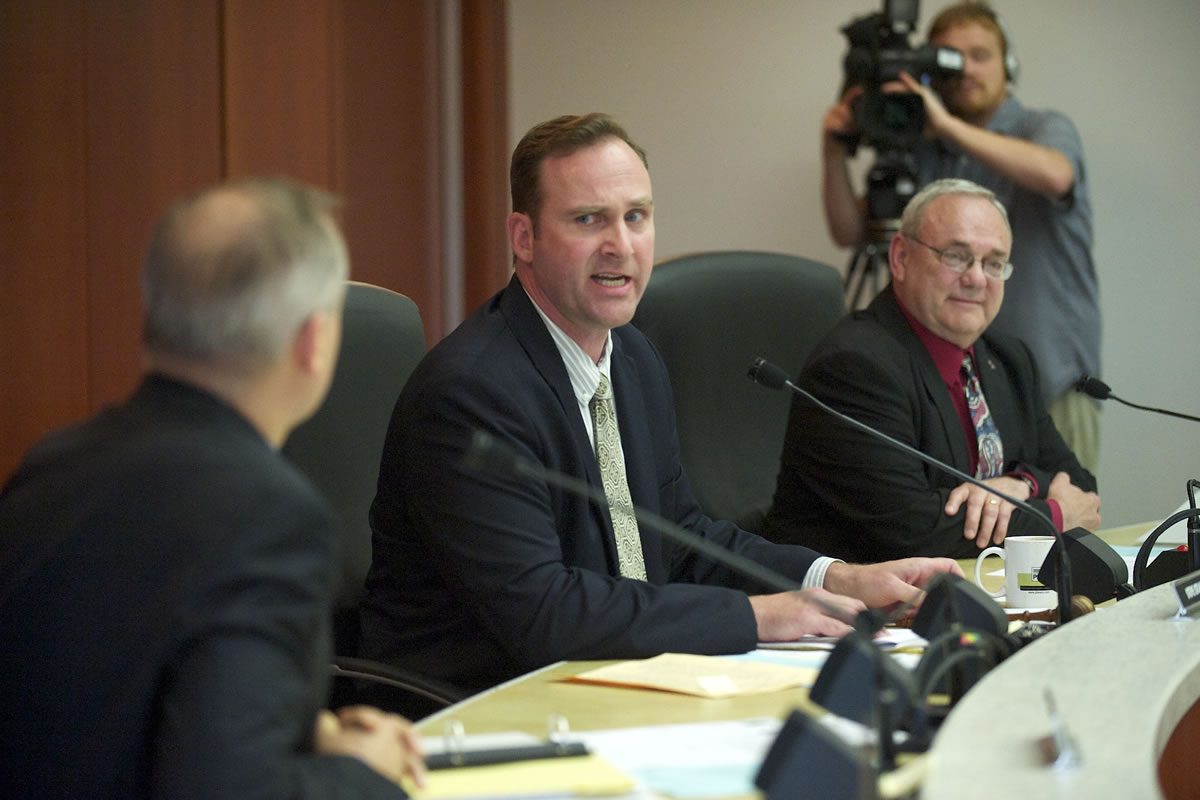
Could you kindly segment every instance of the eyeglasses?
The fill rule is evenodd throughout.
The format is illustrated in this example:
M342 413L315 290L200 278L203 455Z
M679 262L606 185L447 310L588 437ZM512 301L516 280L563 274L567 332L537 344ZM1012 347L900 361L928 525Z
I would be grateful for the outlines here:
M941 264L955 273L963 273L972 267L977 259L980 263L982 270L986 277L1000 281L1005 281L1010 277L1013 271L1012 263L994 258L984 257L976 258L973 254L955 249L939 249L905 233L905 237L926 247L938 255Z

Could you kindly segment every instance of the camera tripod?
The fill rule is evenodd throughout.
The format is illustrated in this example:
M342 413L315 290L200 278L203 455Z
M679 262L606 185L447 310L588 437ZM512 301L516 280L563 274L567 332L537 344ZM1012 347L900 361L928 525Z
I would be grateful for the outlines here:
M899 230L899 219L878 220L870 218L866 223L866 239L857 246L848 263L844 283L844 289L847 308L853 310L863 307L880 292L889 279L888 247L892 238Z

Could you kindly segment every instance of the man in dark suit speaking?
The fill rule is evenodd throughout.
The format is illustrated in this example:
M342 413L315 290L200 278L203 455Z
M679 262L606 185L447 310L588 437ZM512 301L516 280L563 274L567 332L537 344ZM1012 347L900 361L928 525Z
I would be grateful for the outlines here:
M991 191L962 179L946 179L929 184L909 202L888 251L892 282L866 309L844 318L813 351L797 382L829 405L1046 512L1061 529L1081 526L1094 531L1100 520L1095 481L1065 445L1046 410L1033 357L1022 340L985 332L1001 307L1006 279L1022 265L1009 263L1012 235L1005 209ZM764 533L776 542L803 543L849 560L878 561L912 555L969 557L1010 534L1046 534L1044 525L978 487L962 482L826 415L799 396L792 403L773 506Z
M510 165L513 211L506 223L516 269L512 282L430 352L410 377L397 404L384 448L377 496L372 507L373 559L362 609L366 653L476 690L560 659L644 657L666 652L725 653L749 651L760 640L791 640L805 633L843 634L847 618L866 605L883 606L909 599L937 571L958 569L952 561L917 559L864 567L832 562L807 548L779 546L702 514L680 463L668 374L657 352L629 322L651 274L654 243L654 205L645 155L610 117L593 114L555 119L531 129L517 146ZM531 476L482 474L462 459L478 429L535 463L589 483L620 508L631 501L812 588L775 594L611 511Z
M176 203L157 224L144 264L144 342L150 371L129 401L37 442L0 494L0 694L3 704L0 744L0 798L402 798L401 776L423 774L419 748L406 720L365 707L322 712L329 675L331 607L339 573L333 513L308 482L276 453L290 430L320 405L338 355L348 262L344 242L331 217L331 200L321 192L281 181L246 181L212 189Z

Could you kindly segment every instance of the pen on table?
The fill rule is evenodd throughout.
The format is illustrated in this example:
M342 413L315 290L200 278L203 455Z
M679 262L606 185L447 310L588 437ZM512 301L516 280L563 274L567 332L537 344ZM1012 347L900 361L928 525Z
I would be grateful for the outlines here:
M909 654L920 655L924 654L926 648L923 646L897 646L886 649L886 652L893 654Z

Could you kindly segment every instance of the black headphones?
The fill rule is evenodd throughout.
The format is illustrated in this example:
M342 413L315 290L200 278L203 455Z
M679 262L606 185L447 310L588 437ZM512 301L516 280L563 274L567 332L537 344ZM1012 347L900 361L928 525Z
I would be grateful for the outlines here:
M987 8L988 13L999 28L1002 34L1004 49L1004 61L1005 75L1008 82L1016 84L1019 73L1019 64L1016 54L1013 39L1008 29L995 10Z
M1010 83L1016 84L1019 72L1019 63L1016 55L1014 42L1007 28L996 11L984 2L971 3L988 17L1000 30L1004 54L1003 59L1006 80Z

